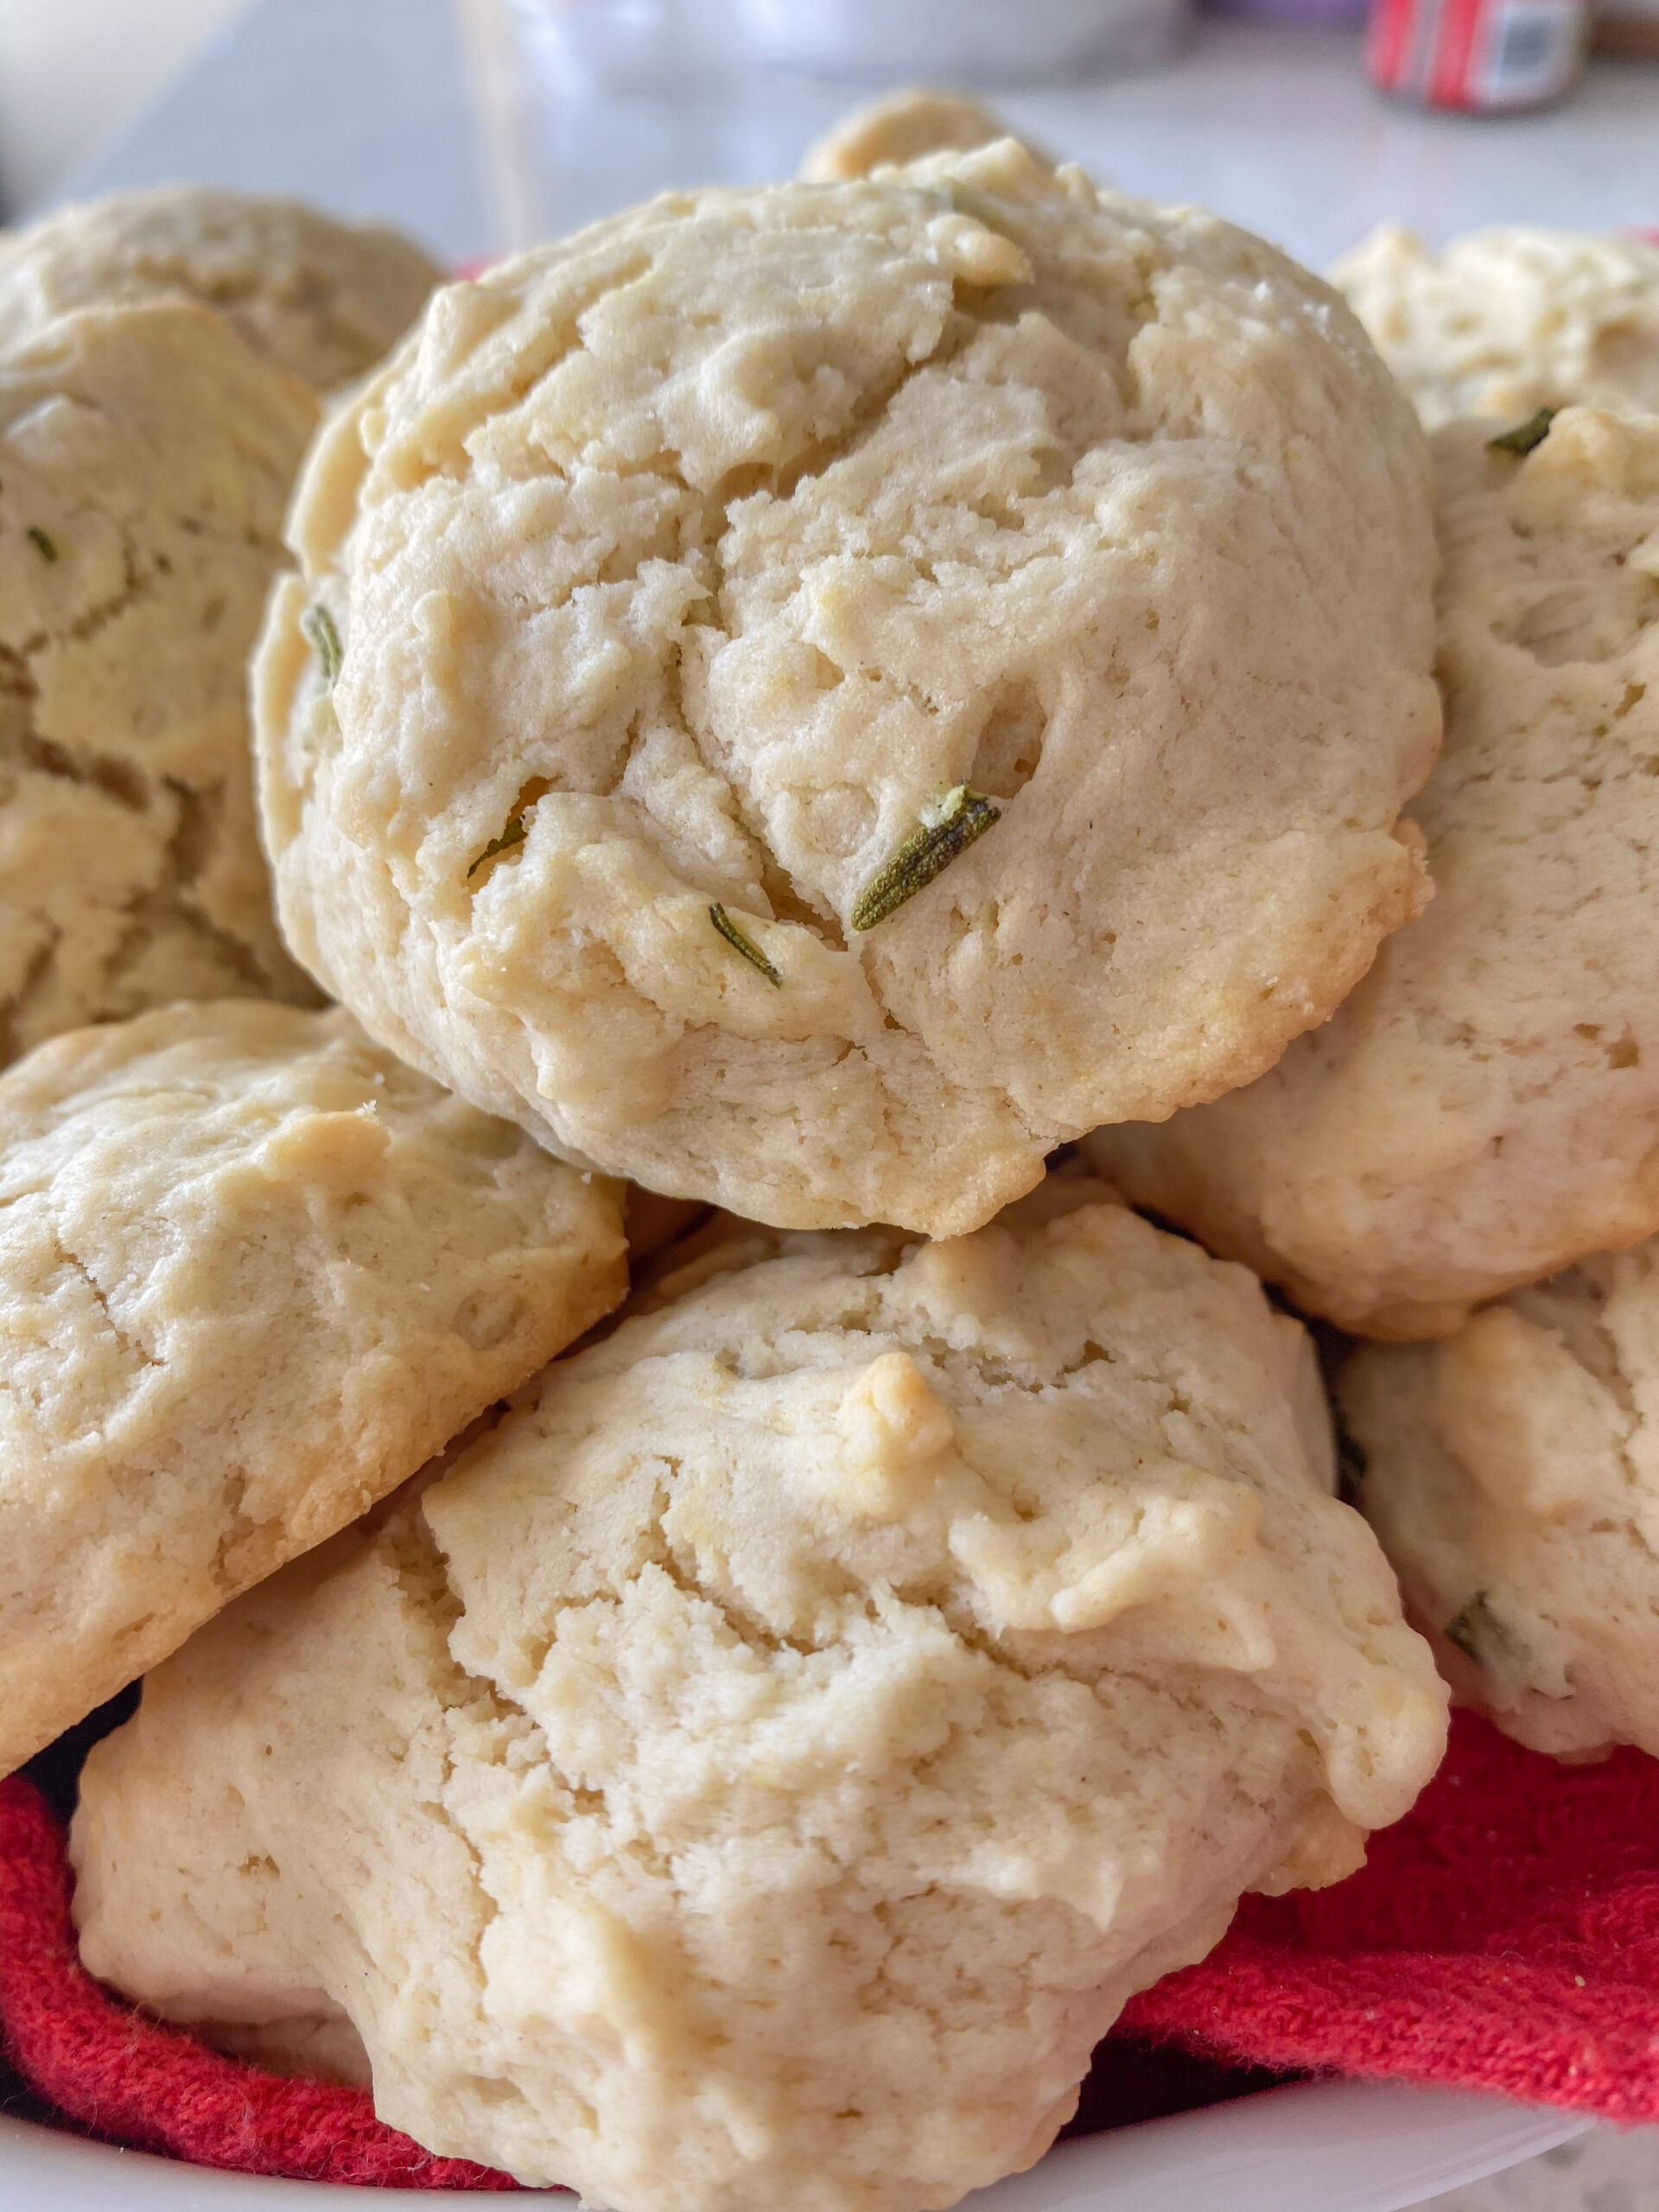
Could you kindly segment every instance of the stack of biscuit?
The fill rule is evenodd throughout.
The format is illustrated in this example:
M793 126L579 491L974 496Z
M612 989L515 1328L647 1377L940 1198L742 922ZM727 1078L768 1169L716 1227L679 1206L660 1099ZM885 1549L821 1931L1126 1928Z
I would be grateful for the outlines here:
M372 2084L378 2111L422 2144L626 2212L916 2212L1033 2163L1069 2115L1092 2048L1133 1993L1214 1946L1242 1895L1339 1880L1435 1770L1451 1687L1542 1748L1651 1747L1649 1397L1658 1385L1659 1004L1648 981L1648 812L1658 812L1659 429L1605 326L1659 312L1659 287L1582 245L1583 343L1537 356L1495 315L1489 368L1536 400L1522 424L1479 420L1464 284L1398 244L1355 260L1355 303L1217 218L1132 201L1019 145L969 103L935 96L854 118L790 185L671 194L424 300L437 275L408 243L279 204L179 190L65 212L0 248L0 1772L142 1675L139 1707L87 1759L71 1840L83 1959L116 1990L268 2066ZM1338 1379L1368 1520L1339 1498L1337 1438L1313 1336L1287 1305L1363 1337Z

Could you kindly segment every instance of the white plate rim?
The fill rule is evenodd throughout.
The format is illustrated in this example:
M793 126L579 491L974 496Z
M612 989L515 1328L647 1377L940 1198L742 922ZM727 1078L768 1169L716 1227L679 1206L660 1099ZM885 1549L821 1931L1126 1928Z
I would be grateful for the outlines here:
M1036 2168L965 2198L961 2212L1192 2212L1199 2203L1223 2202L1234 2212L1395 2212L1535 2155L1583 2132L1592 2124L1583 2114L1518 2106L1497 2098L1383 2082L1325 2081L1288 2085L1211 2107L1061 2143ZM218 2171L97 2144L0 2113L0 2203L10 2212L342 2212L341 2187ZM374 2190L372 2205L434 2205L446 2192Z

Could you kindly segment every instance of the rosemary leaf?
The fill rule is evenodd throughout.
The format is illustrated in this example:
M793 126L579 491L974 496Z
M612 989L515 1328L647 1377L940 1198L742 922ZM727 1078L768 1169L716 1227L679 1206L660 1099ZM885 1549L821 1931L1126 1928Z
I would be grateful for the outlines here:
M537 776L530 778L521 788L508 813L501 834L492 839L469 866L465 880L468 881L488 861L525 842L528 834L527 814L553 788L547 779Z
M1488 450L1505 452L1522 457L1531 453L1548 435L1554 416L1560 410L1556 407L1541 407L1530 418L1486 441Z
M507 823L499 836L492 839L470 865L467 873L467 880L470 880L474 874L489 861L504 852L524 842L528 834L525 822L522 816L515 816Z
M327 608L321 602L315 602L307 608L300 621L301 631L317 654L325 685L332 690L342 666L343 652L338 632Z
M1001 818L1001 811L992 801L963 784L955 787L923 816L922 826L905 842L868 883L855 906L850 918L853 929L866 931L887 918L928 884Z
M764 976L775 988L783 988L783 976L758 945L732 920L721 905L715 903L708 907L709 918L718 934Z
M56 563L60 557L59 549L45 530L37 525L29 525L25 534L43 561L49 564Z
M1525 1662L1529 1654L1518 1637L1493 1609L1488 1592L1478 1592L1443 1630L1444 1636L1478 1665L1489 1667L1508 1661L1512 1664Z

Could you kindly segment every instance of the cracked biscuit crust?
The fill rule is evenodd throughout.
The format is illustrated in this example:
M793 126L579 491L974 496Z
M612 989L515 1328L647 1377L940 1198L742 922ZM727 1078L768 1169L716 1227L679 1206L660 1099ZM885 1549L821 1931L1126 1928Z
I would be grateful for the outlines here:
M289 489L317 416L310 392L259 359L208 310L182 302L72 314L0 363L0 1065L55 1033L178 997L265 995L314 1004L318 994L282 947L255 818L248 745L246 665L270 581L283 558L279 529Z
M53 1039L0 1077L0 1772L7 1772L173 1649L230 1598L353 1518L616 1302L626 1285L616 1194L550 1159L520 1132L449 1097L370 1043L347 1015L224 1001L179 1006Z
M1516 1739L1544 1752L1576 1755L1625 1742L1659 1756L1659 1244L1650 1241L1623 1254L1601 1255L1477 1313L1454 1338L1435 1346L1368 1347L1348 1363L1339 1383L1347 1425L1366 1458L1363 1506L1399 1573L1408 1601L1442 1637L1449 1679Z
M1350 1001L1255 1086L1161 1127L1111 1129L1090 1141L1090 1157L1127 1192L1283 1284L1309 1309L1365 1334L1421 1338L1455 1330L1473 1302L1659 1229L1659 417L1573 409L1525 460L1487 448L1490 424L1452 424L1435 436L1442 557L1440 668L1447 705L1445 753L1414 809L1427 833L1436 896L1422 918L1389 940Z
M1491 228L1454 239L1436 253L1410 230L1383 224L1334 265L1331 275L1432 428L1464 415L1517 422L1541 407L1578 404L1659 413L1659 246L1638 238L1516 226Z
M787 1227L892 1220L935 1235L971 1230L1035 1180L1057 1140L1107 1119L1161 1114L1250 1078L1338 1000L1423 895L1415 846L1395 816L1435 749L1427 462L1411 413L1336 296L1268 247L1215 219L1117 199L1004 143L867 181L671 196L437 296L420 331L314 448L291 522L302 569L274 599L255 672L263 804L285 926L300 956L384 1042L570 1156ZM859 930L860 900L944 796L968 785L1001 817L888 918ZM331 694L301 625L321 600L344 644Z
M1131 1993L1217 1941L1242 1890L1334 1880L1357 1863L1365 1830L1403 1813L1441 1755L1446 1696L1370 1532L1327 1492L1328 1417L1306 1443L1312 1347L1249 1276L1083 1191L964 1239L914 1246L893 1231L769 1238L773 1257L703 1279L566 1362L433 1486L244 1599L149 1680L137 1719L92 1752L73 1836L83 1956L92 1969L170 2017L271 2024L288 2048L348 2012L371 2059L378 2110L421 2140L630 2212L914 2212L1031 2163L1070 2112L1092 2046Z
M60 209L0 243L0 353L16 348L66 311L183 295L224 315L249 343L278 366L323 391L339 386L373 367L409 326L444 273L415 243L388 226L348 224L296 201L203 187L172 185L114 194Z

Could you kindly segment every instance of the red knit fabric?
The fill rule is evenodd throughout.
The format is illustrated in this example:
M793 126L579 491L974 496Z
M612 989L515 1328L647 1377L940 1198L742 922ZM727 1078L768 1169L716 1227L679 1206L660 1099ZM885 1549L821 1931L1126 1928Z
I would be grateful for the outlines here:
M1515 1745L1475 1714L1456 1713L1447 1760L1410 1815L1370 1840L1365 1868L1330 1890L1246 1900L1225 1942L1200 1965L1169 1977L1134 2000L1122 2018L1125 2029L1266 2066L1319 2069L1498 2092L1520 2100L1569 2106L1628 2121L1659 2120L1659 1761L1625 1749L1601 1764L1568 1768Z
M1210 1958L1133 2000L1123 2029L1235 2062L1433 2082L1584 2108L1624 2120L1659 2119L1659 1763L1628 1750L1596 1766L1566 1768L1513 1745L1474 1715L1457 1715L1447 1763L1410 1816L1372 1840L1367 1867L1336 1889L1246 1902L1230 1936ZM462 2162L429 2158L408 2139L375 2121L365 2094L281 2080L208 2051L186 2032L152 2023L111 1999L83 1973L74 1950L61 1834L35 1789L18 1778L0 1785L0 2032L14 2068L70 2119L109 2137L207 2164L295 2177L400 2187L504 2189L507 2177Z
M163 2152L195 2164L300 2179L405 2189L512 2190L510 2177L467 2161L433 2157L403 2133L377 2121L367 2092L283 2079L213 2051L188 2032L147 2018L111 1998L80 1967L69 1910L71 1884L60 1829L39 1793L20 1776L0 1783L0 2044L15 2071L70 2120L120 2144Z

